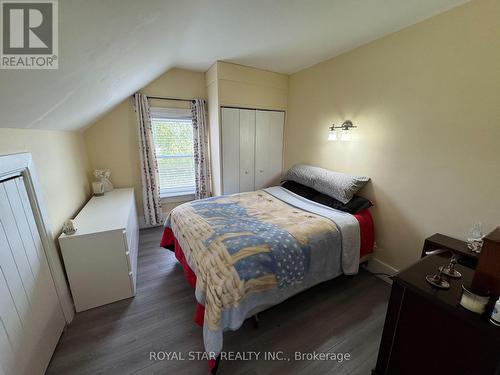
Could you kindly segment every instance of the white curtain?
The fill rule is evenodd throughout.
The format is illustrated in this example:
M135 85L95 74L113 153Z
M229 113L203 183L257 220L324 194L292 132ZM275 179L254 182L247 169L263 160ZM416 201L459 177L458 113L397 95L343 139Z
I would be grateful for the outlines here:
M162 213L160 201L160 193L158 167L154 148L150 109L147 96L143 94L137 93L134 96L134 104L139 132L141 170L144 213L145 223L149 226L153 226L162 224Z
M196 188L195 193L195 198L198 199L206 198L211 196L211 183L210 160L208 133L209 131L208 126L206 105L206 101L201 99L196 99L191 102L191 106L193 129L195 177Z

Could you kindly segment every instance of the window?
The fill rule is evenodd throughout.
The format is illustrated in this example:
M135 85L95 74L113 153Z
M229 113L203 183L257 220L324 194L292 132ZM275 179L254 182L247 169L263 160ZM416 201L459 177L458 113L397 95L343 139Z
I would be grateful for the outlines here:
M163 198L194 194L195 190L195 181L193 151L193 130L190 110L180 109L152 108L151 111L153 135L156 156L158 162L160 185L160 196Z

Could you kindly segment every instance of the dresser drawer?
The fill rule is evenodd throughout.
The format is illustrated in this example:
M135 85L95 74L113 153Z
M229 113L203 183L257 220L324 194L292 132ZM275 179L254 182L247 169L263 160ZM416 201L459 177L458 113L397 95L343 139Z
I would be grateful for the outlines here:
M60 240L62 254L70 285L71 290L75 304L76 311L84 310L122 299L132 297L134 293L134 289L129 280L129 267L126 246L123 231L108 231Z

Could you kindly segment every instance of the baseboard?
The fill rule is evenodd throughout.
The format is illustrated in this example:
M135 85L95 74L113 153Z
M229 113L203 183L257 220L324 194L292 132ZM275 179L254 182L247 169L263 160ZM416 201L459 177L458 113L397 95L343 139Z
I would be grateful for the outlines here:
M146 224L144 216L139 216L138 219L139 229L145 229L157 227L162 226L162 224L156 225L148 225Z
M146 225L144 216L139 216L138 219L139 228L142 229L143 229L150 227Z
M393 275L399 272L397 269L387 264L375 257L373 257L362 267L370 272L376 274L385 273L383 274ZM392 280L388 276L382 275L375 275L384 281L388 283L392 284Z

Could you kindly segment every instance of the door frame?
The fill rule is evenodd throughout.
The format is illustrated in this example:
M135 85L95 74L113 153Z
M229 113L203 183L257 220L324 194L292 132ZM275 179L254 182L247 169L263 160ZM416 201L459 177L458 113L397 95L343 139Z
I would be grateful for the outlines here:
M45 253L58 298L60 307L65 318L67 325L71 322L75 314L74 307L57 249L54 240L50 224L41 189L34 164L30 153L25 152L16 154L0 155L0 180L22 176L26 189Z

